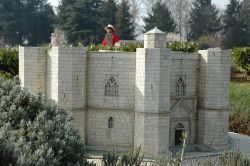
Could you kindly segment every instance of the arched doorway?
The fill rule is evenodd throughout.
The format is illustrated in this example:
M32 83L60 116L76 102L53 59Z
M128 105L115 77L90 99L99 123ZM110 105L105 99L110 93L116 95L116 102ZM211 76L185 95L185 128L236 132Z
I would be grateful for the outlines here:
M184 127L183 124L179 123L178 123L175 128L175 145L181 145L182 143L182 135L185 130L184 131Z

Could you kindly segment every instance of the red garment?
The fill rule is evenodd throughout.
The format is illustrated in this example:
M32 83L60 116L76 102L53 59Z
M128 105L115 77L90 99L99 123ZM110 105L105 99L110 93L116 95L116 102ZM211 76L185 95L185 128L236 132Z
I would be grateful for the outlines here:
M119 42L119 37L114 33L112 33L113 47L115 44L115 43ZM106 39L105 37L102 43L103 46L106 46Z

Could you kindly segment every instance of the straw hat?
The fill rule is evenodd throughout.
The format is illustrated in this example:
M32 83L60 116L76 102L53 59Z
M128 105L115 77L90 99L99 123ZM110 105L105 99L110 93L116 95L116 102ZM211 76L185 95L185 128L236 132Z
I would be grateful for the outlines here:
M115 33L115 29L113 25L109 24L105 27L105 31L106 30L109 28L113 30Z

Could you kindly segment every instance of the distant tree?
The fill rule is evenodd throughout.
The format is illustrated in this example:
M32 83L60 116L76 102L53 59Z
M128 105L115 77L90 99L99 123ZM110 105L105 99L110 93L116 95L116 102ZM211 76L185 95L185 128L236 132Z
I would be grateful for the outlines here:
M104 1L102 0L94 0L93 6L94 12L95 14L93 19L96 20L96 27L93 39L94 39L92 43L100 43L102 40L104 36L103 37L104 27L102 23L102 17L103 19L102 13L102 9Z
M70 43L75 44L82 42L86 45L90 43L92 43L96 41L96 32L100 27L97 20L98 20L98 15L99 9L97 9L99 1L101 0L62 0L61 4L59 5L58 20L58 27L65 31L66 36Z
M239 0L231 0L227 7L223 16L223 24L224 22L223 29L223 39L222 37L223 46L226 48L231 48L244 45L245 44L245 40L244 42L245 35L243 29L244 26L242 22L239 14L240 10L240 4Z
M9 44L13 44L13 45L24 42L23 41L23 37L24 33L22 28L21 25L23 25L24 21L23 14L23 10L22 8L23 4L19 1L21 0L11 0L13 1L7 0L1 0L0 3L0 36L4 37L6 42Z
M240 10L239 12L241 23L243 34L242 36L243 40L243 46L250 46L250 37L249 39L250 33L250 9L249 11L250 7L250 0L243 0L240 4Z
M132 19L133 25L135 28L134 36L138 36L142 33L143 29L143 25L141 25L142 19L142 5L141 1L135 0L130 0L129 2L131 6L130 8L130 12L132 16Z
M116 13L118 9L117 5L115 1L116 0L105 0L103 3L102 9L101 12L101 24L104 28L107 24L113 24L111 25L116 26Z
M179 34L181 39L185 39L187 38L188 26L188 19L190 14L191 4L192 0L163 0L163 3L167 6L171 13L177 25L176 30L177 33Z
M116 14L116 28L118 32L118 35L120 39L130 40L134 38L134 35L135 27L134 27L132 15L130 13L130 8L129 4L126 0L122 0L118 7L118 10Z
M28 40L28 45L37 46L37 45L50 42L50 38L52 31L53 33L54 25L54 19L55 15L52 6L43 2L44 1L40 1L35 5L31 5L31 7L27 7L26 10L25 14L25 18L27 18L25 22L25 32L27 32L26 37L27 42Z
M170 11L169 10L161 1L162 0L158 0L154 5L152 8L152 12L149 12L147 17L144 19L145 25L145 30L147 31L153 29L154 27L158 27L161 30L165 32L173 32L175 29L176 25Z
M27 0L0 0L0 36L3 36L7 44L14 45L19 44L36 45L48 42L50 35L53 30L53 26L54 20L53 21L54 13L52 8L48 3L47 5L47 0L31 0L33 1Z
M190 30L188 33L188 39L197 40L199 37L209 35L215 35L221 28L220 18L219 18L218 14L219 10L215 7L217 6L211 4L211 0L195 0L192 4L191 12L190 13L190 17L188 21L189 22Z

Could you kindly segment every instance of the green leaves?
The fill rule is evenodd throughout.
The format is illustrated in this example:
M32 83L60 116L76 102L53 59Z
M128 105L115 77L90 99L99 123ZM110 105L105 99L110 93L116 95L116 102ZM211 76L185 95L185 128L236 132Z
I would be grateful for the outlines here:
M118 6L118 10L116 14L116 30L117 28L119 38L123 40L132 40L134 37L134 30L135 28L133 24L132 15L130 13L130 7L127 0L122 0L120 4Z
M192 52L190 53L197 51L198 46L196 42L182 42L174 41L176 42L171 42L167 44L167 48L169 48L173 51L177 51L188 52Z
M103 50L118 51L132 52L136 52L136 49L139 48L143 48L143 44L141 43L129 43L127 44L122 45L119 47L111 47L99 45L94 45L92 44L88 46L88 51L96 51Z
M53 30L54 16L54 12L52 6L46 3L48 0L10 0L12 1L6 0L0 0L0 34L5 40L6 44L14 46L20 44L30 45L34 46L48 42L50 39L49 37Z
M60 6L59 7L58 18L57 16L58 25L61 29L65 31L67 38L68 39L70 43L75 44L79 42L83 42L85 44L84 45L95 42L95 41L99 36L100 35L95 33L100 30L100 25L98 21L99 18L100 6L101 1L99 0L63 0Z
M223 37L223 44L225 48L231 48L239 46L243 44L244 44L244 40L245 36L244 33L241 19L239 19L240 17L239 12L240 14L240 4L239 0L231 0L230 3L231 4L228 4L224 14L223 17L224 27L223 25L224 30Z
M65 111L59 109L55 102L46 100L40 95L36 96L29 93L21 88L17 79L4 81L0 77L0 157L0 165L7 165L11 164L16 165L75 165L77 164L88 165L86 158L86 150L83 142L77 130L73 128L72 119Z
M152 14L150 13L147 15L149 16L144 19L145 25L145 30L147 31L153 29L154 27L158 27L161 30L165 32L173 32L175 29L176 25L170 11L169 10L161 1L157 1L153 7L152 10Z
M237 48L234 48L233 51L233 58L237 64L241 67L246 70L247 74L250 75L250 47L242 47Z
M215 6L211 4L211 0L195 0L193 3L193 8L191 9L189 21L188 21L190 26L190 30L188 34L188 38L192 40L197 40L199 37L207 35L215 35L215 33L219 31L221 27L220 19L218 15L219 11Z
M1 71L9 74L13 76L17 75L18 73L18 48L11 48L1 49L0 47L0 73Z

